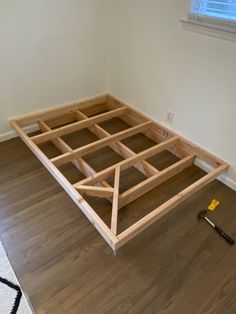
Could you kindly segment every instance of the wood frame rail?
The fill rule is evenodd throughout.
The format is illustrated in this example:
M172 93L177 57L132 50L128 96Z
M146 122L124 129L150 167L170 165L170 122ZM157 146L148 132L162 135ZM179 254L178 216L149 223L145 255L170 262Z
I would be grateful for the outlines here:
M152 120L129 105L110 95L106 94L101 96L48 109L43 111L22 116L11 119L11 124L26 144L65 190L111 247L115 251L160 218L217 177L228 168L228 164L220 159L160 124ZM118 223L119 210L189 167L194 163L196 156L211 165L212 170L200 179L119 234ZM123 160L97 173L83 158L84 156L107 146L109 147L121 156ZM78 148L73 149L63 140L62 136L87 128L99 139L94 142ZM112 203L111 222L109 227L83 197L87 196L105 198ZM120 193L121 177L121 172L133 166L144 175L146 179L123 193ZM120 141L141 132L156 143L154 146L138 153L136 153ZM180 160L163 170L159 170L150 164L147 159L160 153L164 150L168 150L177 156ZM60 166L71 162L86 178L72 185L60 171ZM118 117L129 125L129 128L112 135L98 124L116 117ZM61 152L59 156L49 159L40 148L39 144L50 141ZM24 127L36 123L41 133L36 135L30 136L26 134ZM106 182L114 176L114 184Z

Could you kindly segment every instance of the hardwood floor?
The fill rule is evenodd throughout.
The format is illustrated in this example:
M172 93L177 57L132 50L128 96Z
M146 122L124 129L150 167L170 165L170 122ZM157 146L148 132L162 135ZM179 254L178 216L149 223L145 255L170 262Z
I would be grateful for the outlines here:
M236 193L217 181L214 182L190 199L179 206L119 250L116 256L79 209L24 144L18 138L0 144L0 236L7 251L13 267L25 291L29 294L37 314L86 313L90 314L99 313L148 313L189 314L199 313L236 314L236 246L231 247L223 240L206 224L197 220L197 213L206 208L212 197L221 200L221 206L210 217L236 239ZM204 174L202 170L193 166L129 205L119 213L119 231L130 225ZM100 155L95 154L86 155L86 161L96 170L100 170L122 158L108 148L100 150ZM123 191L145 178L134 167L122 173L121 179ZM88 199L108 224L110 222L111 206L106 200L96 199ZM154 144L141 134L124 141L131 148L137 152ZM176 157L166 151L158 156L149 160L152 165L161 169L176 161ZM62 167L63 172L72 183L84 177L71 164ZM94 136L86 131L65 139L73 148L79 138L83 137L83 143L94 141ZM118 118L102 124L109 131L122 129L126 127ZM58 152L52 145L44 144L45 153L54 157Z

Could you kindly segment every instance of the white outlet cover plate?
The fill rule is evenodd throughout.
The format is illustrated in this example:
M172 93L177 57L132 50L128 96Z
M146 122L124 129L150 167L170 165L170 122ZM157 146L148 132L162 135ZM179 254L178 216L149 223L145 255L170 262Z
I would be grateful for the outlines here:
M173 123L174 121L174 115L175 117L174 111L170 110L168 110L167 116L167 120L169 123Z

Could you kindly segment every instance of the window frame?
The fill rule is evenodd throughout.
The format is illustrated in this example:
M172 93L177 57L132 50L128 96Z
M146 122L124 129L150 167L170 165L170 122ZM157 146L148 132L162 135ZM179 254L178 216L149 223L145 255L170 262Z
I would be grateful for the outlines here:
M190 0L189 5L187 18L181 19L181 23L182 23L184 29L189 30L208 35L225 39L236 41L236 21L229 20L221 18L212 17L204 15L196 14L192 12L191 11L192 0Z

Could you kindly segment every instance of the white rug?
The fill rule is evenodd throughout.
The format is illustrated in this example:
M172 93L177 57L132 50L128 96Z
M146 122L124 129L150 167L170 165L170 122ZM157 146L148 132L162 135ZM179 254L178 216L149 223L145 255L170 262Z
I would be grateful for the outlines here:
M26 299L25 295L24 295L9 261L5 251L0 241L0 314L31 314L33 313Z

